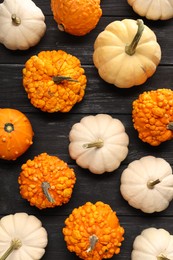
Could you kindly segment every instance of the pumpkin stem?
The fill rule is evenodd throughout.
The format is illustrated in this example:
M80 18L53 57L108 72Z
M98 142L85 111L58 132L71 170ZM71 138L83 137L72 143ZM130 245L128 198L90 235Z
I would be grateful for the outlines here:
M170 122L167 126L168 131L169 130L173 130L173 122Z
M142 35L144 29L144 25L143 20L139 19L137 21L138 28L137 32L130 45L128 45L125 47L125 51L128 55L132 56L135 53L136 49L137 46Z
M98 241L98 237L95 235L93 235L89 237L89 240L90 244L87 250L86 251L87 253L92 251L93 250L95 246Z
M11 242L11 244L9 248L7 250L0 258L0 260L4 260L8 258L7 257L11 254L13 250L15 250L19 249L22 245L21 240L17 239L13 239Z
M73 82L77 82L79 81L71 78L72 77L64 76L54 76L52 77L53 81L57 84L59 84L64 80L65 80Z
M91 148L96 147L94 148L99 148L103 147L104 142L102 141L104 140L98 139L98 141L89 143L83 144L83 148Z
M17 14L12 14L11 17L13 24L17 26L21 24L21 19L20 18L15 15Z
M156 184L160 183L160 181L161 180L157 179L154 181L149 180L147 183L147 187L150 189L153 189Z
M160 260L172 260L168 258L162 254L161 253L158 257L157 255L157 259Z
M4 127L4 130L9 133L12 133L10 132L14 131L14 125L11 123L6 123Z
M42 188L44 195L45 195L49 202L54 203L55 201L50 194L48 190L50 188L50 184L47 182L42 182Z

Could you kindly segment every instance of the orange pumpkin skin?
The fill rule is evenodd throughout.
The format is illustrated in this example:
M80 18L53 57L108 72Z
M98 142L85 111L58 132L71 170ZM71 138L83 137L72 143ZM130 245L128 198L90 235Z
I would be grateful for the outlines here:
M25 152L33 143L32 138L33 140L34 133L31 124L29 120L23 113L18 110L9 108L3 108L1 109L0 110L0 158L6 160L15 160Z
M100 260L104 258L111 258L115 254L119 254L120 252L121 243L124 239L124 228L120 226L118 217L117 217L115 212L111 209L109 205L99 201L94 204L90 202L88 202L79 208L75 208L69 216L65 221L65 226L63 229L64 239L66 242L68 250L76 253L76 255L85 260Z
M163 142L169 140L173 138L173 91L170 89L159 89L150 91L141 94L138 99L133 102L132 117L134 128L138 131L139 137L143 142L146 142L153 146L158 146Z
M69 168L67 164L62 160L55 156L48 155L47 153L42 153L41 155L35 156L33 160L29 160L24 164L23 164L21 168L22 170L19 176L18 180L20 191L21 197L29 201L31 206L35 206L40 209L48 208L52 208L56 206L60 206L66 203L70 200L75 182L76 182L76 178L73 169Z
M66 1L62 0L51 0L51 7L55 21L57 22L58 26L59 29L73 35L77 36L81 36L85 35L95 28L102 14L102 10L100 6L100 0L70 0Z

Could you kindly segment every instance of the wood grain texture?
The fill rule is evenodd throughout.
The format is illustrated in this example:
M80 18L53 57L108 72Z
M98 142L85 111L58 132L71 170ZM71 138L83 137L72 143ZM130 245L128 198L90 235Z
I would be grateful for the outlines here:
M4 108L7 107L18 109L27 115L32 124L34 132L34 144L30 147L28 151L14 162L0 161L0 178L1 182L0 195L0 217L17 212L25 212L29 214L33 214L39 218L48 232L49 240L46 252L42 259L47 260L61 259L66 260L78 259L78 257L68 251L65 244L62 233L65 218L70 214L72 210L88 201L95 202L99 200L109 204L119 217L121 225L125 228L125 239L119 255L113 257L112 259L130 259L133 241L136 235L138 235L143 229L151 226L164 228L173 234L173 202L171 202L169 207L163 212L147 215L129 206L127 202L123 200L119 190L121 173L127 166L132 161L146 155L151 155L164 158L173 166L172 154L172 141L166 142L158 147L152 147L139 140L137 133L133 128L131 116L132 103L143 91L161 88L173 88L173 54L172 50L173 42L173 19L166 21L159 21L155 22L144 19L145 24L151 28L156 34L157 38L162 50L162 58L155 74L143 85L126 90L117 88L105 82L100 78L92 60L93 46L96 37L111 21L127 18L135 19L139 18L128 4L126 0L102 0L101 5L103 10L103 14L96 28L90 33L83 37L75 37L59 31L52 15L49 0L35 0L36 5L40 7L45 15L46 19L47 30L45 35L41 40L38 45L26 51L10 51L0 44L0 107ZM85 70L88 81L84 99L78 104L68 113L60 113L48 114L40 111L32 106L22 85L22 70L27 60L32 56L43 50L55 50L61 49L78 57ZM113 172L98 176L91 173L88 170L82 169L71 159L68 152L69 138L69 132L73 124L80 121L85 115L107 113L122 121L129 136L129 152L127 157L122 163L118 169ZM77 180L71 200L68 204L53 209L39 210L34 207L30 206L28 202L22 199L19 193L19 188L17 180L21 170L21 165L29 159L43 152L46 152L50 154L58 156L69 164L75 171Z

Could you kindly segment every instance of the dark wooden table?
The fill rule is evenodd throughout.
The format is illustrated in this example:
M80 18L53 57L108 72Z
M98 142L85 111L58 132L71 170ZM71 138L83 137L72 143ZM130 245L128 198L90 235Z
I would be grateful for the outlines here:
M32 124L35 134L34 143L27 152L15 161L0 161L0 179L1 183L0 194L0 216L22 212L35 215L41 220L48 233L48 244L43 260L49 260L58 259L66 260L79 259L76 255L68 251L62 235L62 229L64 225L64 221L74 208L80 206L88 201L95 202L100 200L108 204L116 211L122 225L125 229L125 239L121 248L120 254L113 257L112 259L130 259L133 240L142 230L151 226L164 228L173 234L173 203L171 202L168 208L163 212L151 214L145 214L129 206L123 199L119 191L121 173L127 166L132 161L146 155L152 155L166 159L172 166L173 162L172 158L173 154L172 141L166 142L158 147L153 147L140 141L136 132L133 127L131 117L132 101L137 98L139 94L146 90L161 88L173 88L173 19L166 21L159 21L155 22L144 19L144 23L150 27L155 33L162 50L162 58L155 74L143 85L129 89L119 89L112 85L106 83L99 77L96 69L93 64L92 58L93 50L93 44L98 34L112 21L127 18L137 19L139 16L133 12L132 8L128 5L126 0L102 0L101 6L103 10L103 14L97 27L87 35L82 37L76 37L59 31L52 15L49 0L35 0L36 5L41 8L46 18L47 30L45 35L38 45L26 51L10 51L0 44L0 108L8 107L17 109L26 114ZM81 61L82 65L85 69L88 80L85 97L82 102L78 104L68 113L58 113L50 114L42 112L32 106L22 85L22 69L26 61L33 55L43 50L57 50L61 49L78 57ZM94 115L99 113L106 113L121 120L125 127L130 139L128 156L117 170L111 173L107 173L102 175L95 175L79 167L70 157L68 151L68 146L69 142L68 135L73 124L77 122L83 117L90 114ZM28 202L21 198L17 180L20 172L21 166L28 159L43 152L46 152L59 157L75 170L77 180L71 200L65 205L51 209L39 210L37 208L30 206Z

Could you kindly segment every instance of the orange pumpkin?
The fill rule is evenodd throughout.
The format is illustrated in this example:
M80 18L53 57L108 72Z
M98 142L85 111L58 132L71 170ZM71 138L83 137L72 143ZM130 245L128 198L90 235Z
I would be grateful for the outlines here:
M124 229L120 226L118 217L116 216L116 212L113 211L109 205L99 201L94 204L89 202L77 208L76 207L65 221L65 226L63 229L64 238L66 242L69 251L74 252L82 259L87 260L100 260L104 258L111 258L115 254L119 254L120 252L121 243L124 239Z
M100 0L70 0L66 1L62 0L51 0L51 7L55 21L59 24L58 25L59 30L64 31L70 34L77 36L82 36L88 33L96 27L102 14L102 10L100 6Z
M29 160L24 164L23 164L21 168L22 170L19 176L18 180L20 187L20 193L23 198L28 200L31 206L35 206L40 209L48 208L52 208L56 206L60 206L66 203L70 200L75 182L76 182L76 178L73 169L69 168L67 164L62 160L55 156L48 155L47 153L42 153L41 155L35 156L33 160Z
M32 145L33 141L32 141L34 133L31 124L29 120L23 113L18 110L9 108L1 108L0 111L0 158L6 160L15 160L20 156Z

